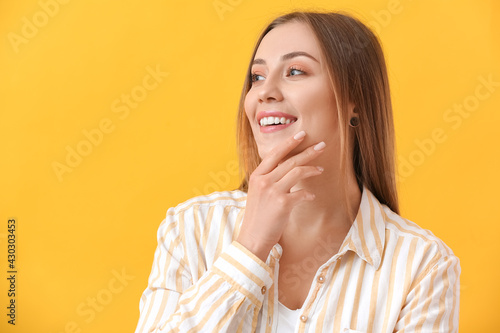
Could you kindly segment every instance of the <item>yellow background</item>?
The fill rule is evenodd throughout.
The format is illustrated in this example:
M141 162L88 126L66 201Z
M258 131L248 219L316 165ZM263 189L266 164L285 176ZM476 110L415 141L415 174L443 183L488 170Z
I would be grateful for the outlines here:
M168 208L201 193L234 188L238 183L235 140L235 116L245 71L257 34L272 17L293 9L344 9L354 14L378 31L386 54L392 91L400 168L399 188L403 216L434 232L452 248L461 261L460 332L492 332L500 325L500 265L500 195L499 113L500 99L500 6L498 1L459 0L295 1L244 0L198 1L63 1L43 0L39 1L0 1L0 242L0 332L133 332L138 319L139 298L147 283L156 246L156 232ZM7 218L14 217L18 220L17 287L17 326L7 325ZM67 149L79 148L87 154L73 169L57 177L53 163L66 164ZM109 132L89 147L84 131L91 132L101 126ZM142 100L125 114L120 98L133 93ZM466 104L471 111L451 121L453 106ZM154 82L147 72L155 69L168 74ZM497 82L490 92L481 83L480 78ZM226 4L225 11L217 11L213 3ZM435 129L441 132L439 139L432 138ZM429 144L421 149L415 140ZM114 277L125 272L124 281Z

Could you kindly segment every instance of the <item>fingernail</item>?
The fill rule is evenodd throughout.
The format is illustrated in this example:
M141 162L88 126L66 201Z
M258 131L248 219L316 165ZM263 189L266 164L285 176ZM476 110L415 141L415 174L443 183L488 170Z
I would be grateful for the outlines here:
M324 168L320 166L317 166L317 169L321 172L325 171L324 170Z
M323 149L326 145L323 141L314 146L314 150L318 151Z
M305 131L301 131L295 135L294 138L294 139L298 140L302 138L306 135Z

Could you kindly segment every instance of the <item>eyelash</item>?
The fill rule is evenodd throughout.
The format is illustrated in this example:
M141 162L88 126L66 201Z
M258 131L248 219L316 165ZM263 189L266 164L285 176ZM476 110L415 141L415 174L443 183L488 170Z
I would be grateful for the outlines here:
M290 75L291 72L295 70L302 72L302 74L306 74L306 72L302 69L300 67L292 66L288 69L287 74L288 75ZM252 83L257 81L256 78L258 76L262 76L254 73L251 73L251 81Z

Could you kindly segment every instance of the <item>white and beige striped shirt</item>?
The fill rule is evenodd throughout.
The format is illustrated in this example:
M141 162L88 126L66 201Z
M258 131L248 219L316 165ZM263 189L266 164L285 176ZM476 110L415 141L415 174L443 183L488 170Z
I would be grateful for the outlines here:
M429 231L391 211L386 205L382 205L372 193L363 185L362 198L357 216L338 253L330 258L325 258L324 263L317 271L297 322L295 332L457 332L459 319L459 278L461 270L459 260L448 246ZM265 264L235 240L245 211L246 193L236 190L196 197L169 209L166 217L159 227L157 235L158 243L148 284L140 300L140 316L135 333L150 332L275 332L277 323L279 261L282 251L279 244L275 244ZM327 242L321 244L312 256L321 256L321 247L329 247Z

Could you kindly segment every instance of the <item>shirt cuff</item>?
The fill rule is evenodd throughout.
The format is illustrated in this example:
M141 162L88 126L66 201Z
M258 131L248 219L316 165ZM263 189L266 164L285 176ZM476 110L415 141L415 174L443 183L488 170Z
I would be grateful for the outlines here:
M273 285L272 272L270 267L242 245L236 241L233 241L213 264L216 273L221 276L232 285L255 303L260 306L267 291Z

